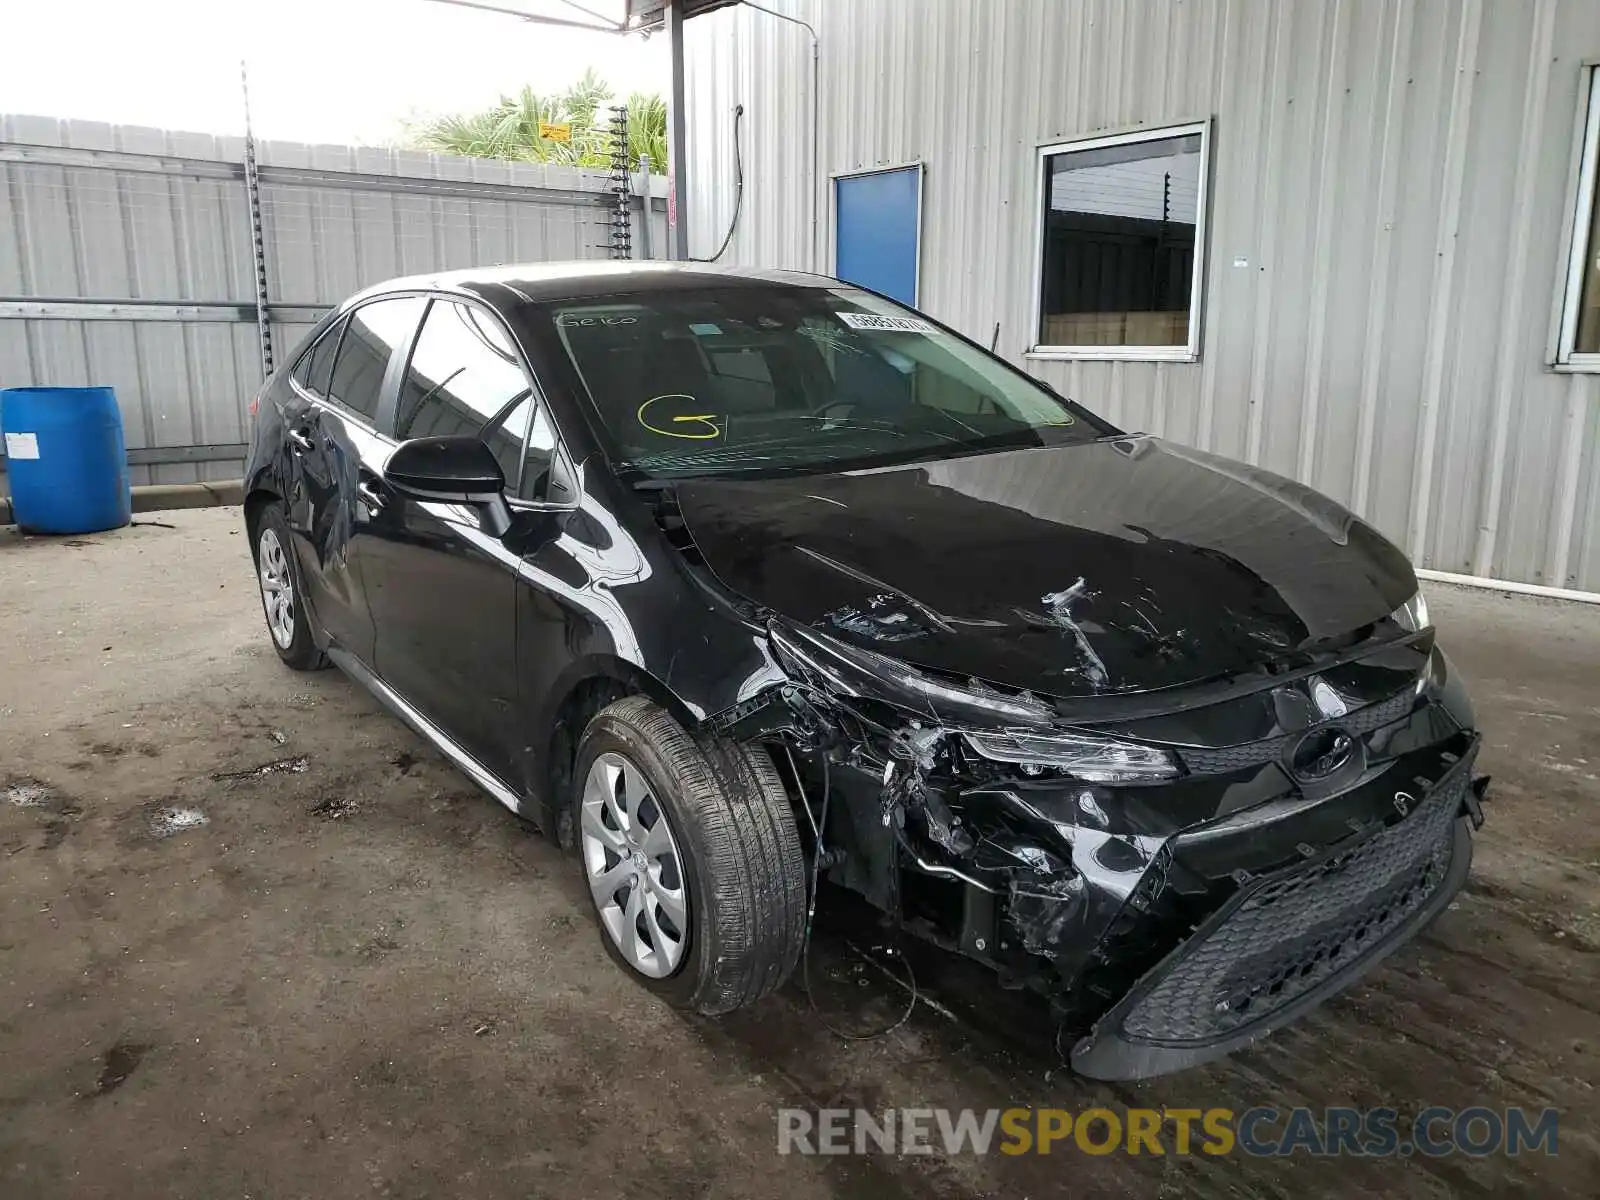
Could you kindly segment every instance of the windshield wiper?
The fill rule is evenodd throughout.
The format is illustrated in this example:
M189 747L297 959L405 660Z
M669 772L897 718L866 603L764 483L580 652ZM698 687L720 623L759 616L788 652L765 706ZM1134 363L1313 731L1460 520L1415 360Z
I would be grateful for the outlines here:
M837 472L878 466L907 465L922 461L965 456L1034 440L1038 431L1026 426L1002 433L965 439L926 426L910 430L886 421L845 418L831 419L808 413L810 419L830 421L825 431L879 433L898 441L915 438L927 440L922 445L864 447L844 458L826 457L826 443L818 444L815 428L776 434L736 446L703 449L673 454L662 452L629 460L628 468L650 474L670 472L675 479L685 479L700 475L769 472ZM971 427L956 419L957 424L971 432Z
M782 468L782 464L775 464L770 460L757 460L759 461L736 463L712 463L680 462L658 465L655 469L675 473L667 477L673 480L682 480L711 475L734 474L748 472L767 472Z
M815 442L814 430L776 434L734 446L670 454L660 453L636 459L631 465L646 470L716 467L723 469L767 469L776 463L796 466L829 467L832 460L817 460L811 452L821 449ZM907 432L888 425L880 426L861 423L849 427L864 431L884 433L900 439L908 437ZM785 462L793 459L797 452L806 455L804 461ZM832 428L844 428L850 423L842 422Z
M767 469L773 461L772 456L756 453L754 447L745 447L737 450L707 451L669 456L664 455L648 457L637 462L638 468L651 472L666 470L699 469L731 470L744 469Z

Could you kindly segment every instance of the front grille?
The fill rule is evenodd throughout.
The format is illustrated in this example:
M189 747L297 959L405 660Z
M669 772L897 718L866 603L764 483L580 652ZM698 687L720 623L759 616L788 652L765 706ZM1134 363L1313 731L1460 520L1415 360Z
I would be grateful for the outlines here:
M1189 772L1200 775L1223 774L1279 760L1306 731L1297 731L1290 734L1222 748L1178 747L1178 753ZM1415 698L1413 690L1407 688L1386 699L1352 711L1343 717L1319 724L1334 724L1358 738L1401 719L1409 713Z
M1169 1043L1211 1043L1266 1019L1335 974L1371 953L1435 895L1451 868L1455 825L1469 781L1472 755L1461 760L1411 815L1351 848L1322 860L1294 867L1249 885L1177 952L1173 964L1122 1019L1126 1038Z

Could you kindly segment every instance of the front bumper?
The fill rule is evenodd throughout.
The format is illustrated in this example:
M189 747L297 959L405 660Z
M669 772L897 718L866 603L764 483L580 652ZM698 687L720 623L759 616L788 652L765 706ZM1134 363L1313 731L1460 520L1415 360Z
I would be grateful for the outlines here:
M1466 880L1472 853L1470 828L1477 801L1471 773L1477 747L1475 742L1431 788L1396 793L1396 808L1411 808L1400 820L1317 856L1249 881L1182 943L1142 977L1072 1050L1072 1065L1081 1075L1104 1079L1145 1078L1210 1061L1255 1042L1346 987L1421 930L1450 902Z

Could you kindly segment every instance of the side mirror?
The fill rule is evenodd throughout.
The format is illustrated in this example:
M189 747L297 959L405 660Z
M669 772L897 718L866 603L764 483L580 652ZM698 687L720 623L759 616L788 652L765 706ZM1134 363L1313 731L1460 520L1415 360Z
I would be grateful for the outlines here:
M510 513L504 497L505 479L500 463L485 444L473 436L423 437L402 443L392 453L383 471L386 482L400 494L416 500L469 505L479 510L480 527L491 536L501 537L510 529Z

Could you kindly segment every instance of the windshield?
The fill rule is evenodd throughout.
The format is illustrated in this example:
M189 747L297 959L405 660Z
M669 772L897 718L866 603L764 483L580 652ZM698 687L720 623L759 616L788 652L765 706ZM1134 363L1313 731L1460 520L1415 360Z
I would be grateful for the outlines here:
M966 455L994 449L1047 446L1090 440L1116 431L1008 365L909 310L856 289L743 285L564 301L542 306L619 469L657 480L730 473L755 475L838 470Z

